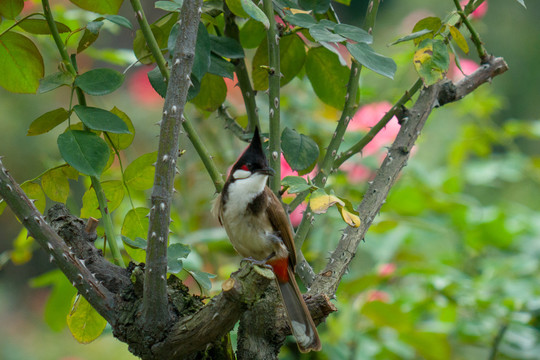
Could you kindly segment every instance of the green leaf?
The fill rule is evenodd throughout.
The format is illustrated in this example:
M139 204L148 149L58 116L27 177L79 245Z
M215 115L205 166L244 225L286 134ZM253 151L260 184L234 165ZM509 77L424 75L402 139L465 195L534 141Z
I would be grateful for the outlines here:
M110 213L119 207L124 197L124 188L121 180L111 180L107 181L101 182L102 188L106 198L108 211ZM99 208L99 204L94 188L89 188L82 197L83 205L81 209L81 218L87 218L92 217L97 218L101 218L101 213Z
M103 27L104 23L102 20L105 18L101 17L96 19L95 20L90 22L86 25L86 29L92 33L96 35L98 35L101 28Z
M47 76L39 80L40 83L37 92L40 94L48 92L53 90L59 87L64 85L69 86L73 83L74 79L73 75L67 72L58 72Z
M400 333L400 339L415 348L418 354L420 354L423 359L430 360L451 360L452 349L447 334L441 333L414 331L404 333Z
M281 38L280 43L280 69L283 76L279 85L283 86L290 82L301 70L305 63L306 55L304 42L295 34L290 34ZM253 66L252 75L254 84L253 85L255 90L263 91L268 88L268 59L268 43L264 40L259 47L253 59L252 68Z
M156 1L155 4L155 8L158 8L169 12L176 11L180 11L183 4L183 0L179 0L175 1Z
M281 134L281 143L283 154L287 162L294 171L301 171L310 168L317 161L319 154L319 149L314 140L306 136L286 127Z
M30 19L28 18L18 23L17 25L25 31L33 34L40 35L51 34L50 29L46 20L42 19ZM55 21L56 27L60 33L67 33L72 31L67 25Z
M266 38L266 30L263 24L253 19L249 19L240 30L239 35L241 44L244 48L249 49L258 47L262 41Z
M333 33L327 29L328 28L321 24L317 24L310 27L309 32L314 39L318 42L323 42L321 41L330 42L341 42L346 40L345 38L338 34Z
M44 319L48 326L54 331L59 332L66 326L66 318L72 307L72 298L78 292L72 285L63 273L59 270L53 270L31 280L29 284L33 287L43 287L51 285L53 286L46 303L44 311Z
M245 55L242 47L239 42L234 39L228 37L222 36L209 35L210 42L211 46L211 51L218 55L226 58L233 59L243 58Z
M21 184L21 188L25 193L28 197L28 198L32 200L36 200L34 203L35 207L42 213L44 212L46 204L46 200L45 195L42 188L40 184L29 181L27 181Z
M153 185L155 170L154 164L157 159L157 152L153 152L142 155L129 164L124 173L124 179L128 187L135 190L145 190L150 189Z
M246 18L250 17L251 18L262 23L267 30L270 25L269 21L265 13L251 0L225 0L229 8L235 15Z
M33 251L34 238L30 236L27 229L23 228L13 242L13 248L10 253L10 258L14 265L22 265L26 263L31 260Z
M465 38L459 30L454 26L449 26L450 33L453 39L462 51L467 54L469 52L469 48L467 42Z
M390 44L390 45L394 45L399 43L408 41L416 39L425 35L432 32L432 30L428 29L423 29L418 31L417 31L403 37L402 37L395 41Z
M93 33L93 32L87 29L86 28L83 34L83 35L79 41L77 49L77 54L81 53L94 43L97 39L99 35L99 30L97 33Z
M0 15L8 19L15 19L21 12L24 6L24 0L4 0L0 1Z
M192 73L200 82L208 70L210 65L210 60L211 44L207 29L202 22L200 22L198 31L197 36L197 41L195 51L195 56L193 65L192 69Z
M350 71L347 66L342 66L337 55L323 47L312 48L308 51L305 66L307 76L310 81L317 96L325 103L338 109L342 109L344 105Z
M72 167L66 164L63 167L62 165L62 170L68 179L77 180L78 180L79 174L79 172Z
M309 28L315 25L317 25L317 21L311 15L303 13L298 13L296 14L292 14L285 16L284 20L288 22L293 25L305 28Z
M440 30L442 26L442 22L440 18L436 17L427 17L417 22L413 28L413 33L426 29L430 30L430 33L426 33L425 35L415 38L414 41L415 45L417 45L423 40L429 38L433 38L434 34L435 34Z
M389 78L392 80L397 69L397 66L393 59L384 56L376 53L373 50L370 46L364 43L358 43L354 44L350 43L346 43L347 48L353 57L361 64L367 68L379 74Z
M27 132L27 136L33 136L46 133L48 132L66 120L67 120L70 114L68 111L63 108L59 108L48 112L42 115L36 119L31 123Z
M121 230L122 238L127 245L124 247L129 256L136 262L146 262L146 240L143 240L147 237L149 224L149 220L148 216L149 212L149 208L139 207L129 211L126 215L123 222ZM125 238L134 239L132 243L128 243ZM142 247L142 240L145 242L144 247Z
M128 29L133 30L133 26L130 21L126 17L119 15L106 15L105 18L111 22Z
M48 171L42 175L41 180L41 184L44 192L51 200L62 203L66 203L70 190L68 179L65 173L62 168L55 168Z
M183 264L182 259L186 259L191 251L190 247L186 245L177 243L179 244L174 244L170 245L167 249L167 268L168 266L167 272L176 274L180 272L183 268Z
M290 194L299 193L308 190L312 188L312 185L308 184L306 180L306 179L303 178L298 176L285 176L287 177L283 178L281 182L282 186L287 187L287 192Z
M216 275L197 270L188 270L188 271L193 278L198 284L201 288L202 290L207 291L207 292L211 290L212 284L210 279L216 277Z
M334 0L337 2L343 4L347 6L349 6L351 2L351 0Z
M74 338L80 343L87 344L93 341L101 335L107 324L107 322L88 302L83 296L77 294L74 299L72 308L67 317L67 324Z
M402 311L399 305L397 304L386 303L378 301L373 301L365 304L362 309L361 313L372 321L376 327L380 327L389 326L403 333L408 332L414 329L414 320L412 317L411 313Z
M337 24L334 28L334 32L346 38L357 42L361 42L371 44L373 40L372 36L364 30L360 28L351 25L343 24Z
M8 31L0 36L0 75L0 85L10 92L19 93L35 93L39 86L39 80L44 76L44 67L43 60L39 51L32 41L26 37L18 33Z
M159 67L156 66L156 67L147 73L148 78L154 90L163 98L165 98L167 89L167 84L161 74Z
M146 40L141 30L140 29L136 31L135 36L133 43L133 49L135 54L137 58L141 63L146 65L151 64L155 62L155 60L149 49L147 45ZM162 50L167 44L167 37L165 33L158 26L154 25L150 25L151 30L157 42ZM164 53L165 49L161 52Z
M135 134L135 129L133 124L130 118L124 112L120 110L115 106L110 112L120 118L124 123L127 127L129 133L109 133L105 141L118 150L123 150L129 147L133 141Z
M117 14L124 0L69 0L74 4L83 9L102 14Z
M132 247L139 249L146 250L147 246L147 241L144 239L140 237L138 237L133 240L127 237L122 235L122 237L121 237L124 243Z
M129 134L128 128L125 122L118 116L106 110L98 108L80 105L76 105L73 109L77 115L86 126L92 130L103 131L119 134Z
M0 202L0 216L3 213L7 206L6 201L5 203L4 199L1 199Z
M104 169L109 157L109 148L104 140L94 133L85 131L75 130L68 130L59 136L57 141L58 147L63 158L66 162L82 174L99 177Z
M441 80L448 69L450 61L448 51L446 45L440 40L424 39L419 45L418 49L414 55L414 66L419 75L427 86L431 85Z
M200 90L197 96L190 101L199 108L206 111L212 112L218 109L225 100L227 92L227 87L222 77L208 73L206 73L201 81Z
M330 4L330 0L298 0L298 4L305 10L313 10L315 13L322 14L328 11Z
M75 79L75 85L77 86L89 95L99 96L111 93L120 87L124 80L124 75L116 70L105 68L91 70L79 76Z
M226 60L219 56L211 54L211 61L210 66L208 70L208 73L220 76L221 77L226 77L232 80L234 77L235 65Z

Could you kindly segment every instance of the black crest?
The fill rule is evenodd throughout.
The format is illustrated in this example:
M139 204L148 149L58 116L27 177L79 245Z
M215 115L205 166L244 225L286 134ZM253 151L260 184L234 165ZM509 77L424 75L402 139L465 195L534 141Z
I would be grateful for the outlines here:
M268 162L263 149L258 128L256 126L253 137L250 144L244 151L232 168L231 173L239 169L249 170L249 171L253 172L264 169L268 169ZM242 168L245 166L247 168Z

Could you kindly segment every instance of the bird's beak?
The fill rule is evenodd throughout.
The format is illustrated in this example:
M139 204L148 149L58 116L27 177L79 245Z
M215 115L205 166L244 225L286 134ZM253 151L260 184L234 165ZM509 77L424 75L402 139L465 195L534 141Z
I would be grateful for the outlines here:
M258 172L269 176L273 176L275 173L275 172L272 168L268 167L266 167L257 171Z

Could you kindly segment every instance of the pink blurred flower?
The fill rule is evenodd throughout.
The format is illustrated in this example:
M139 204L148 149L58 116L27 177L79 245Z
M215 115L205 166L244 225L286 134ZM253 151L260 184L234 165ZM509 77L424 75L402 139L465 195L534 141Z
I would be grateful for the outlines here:
M390 103L386 101L369 104L362 106L357 112L349 124L348 130L355 131L362 131L367 132L393 107ZM391 144L399 131L400 126L394 116L388 123L364 148L362 153L365 157L376 153L381 149Z
M488 5L487 0L486 0L475 10L470 14L471 18L476 19L480 19L484 17L488 9ZM467 5L468 1L466 0L461 2L461 6L464 7Z
M393 263L384 263L386 264L381 264L378 268L377 272L380 277L388 277L395 273L396 267L397 266Z
M164 101L159 94L158 95L151 85L149 80L147 74L151 69L150 67L141 67L136 70L130 77L128 85L128 91L130 95L134 98L135 102L144 106L151 107L161 105Z
M464 75L453 61L448 73L448 78L455 82L460 80L476 71L479 66L476 62L468 59L461 59L460 62L461 67L465 75Z
M227 78L223 78L227 87L227 100L235 107L235 111L241 113L245 113L245 107L240 87L238 85L238 81L235 73L234 75L234 79Z
M307 206L305 202L295 208L295 210L289 215L290 219L290 221L293 227L297 227L300 223L303 217L303 214Z
M390 302L390 296L387 292L379 290L369 290L367 294L367 302L369 302L378 301L387 303Z
M370 169L364 165L352 162L346 162L339 168L347 173L348 181L352 184L357 184L365 182L374 176L374 172Z

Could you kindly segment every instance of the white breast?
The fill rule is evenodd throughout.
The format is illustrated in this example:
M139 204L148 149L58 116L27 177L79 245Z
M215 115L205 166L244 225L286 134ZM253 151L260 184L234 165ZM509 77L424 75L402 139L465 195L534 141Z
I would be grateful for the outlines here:
M228 191L227 202L223 209L222 216L223 224L230 239L237 252L244 257L251 257L258 260L264 260L272 253L274 245L268 236L273 233L273 229L266 216L254 216L247 208L248 204L263 192L266 185L267 175L256 173L246 178L237 179L229 185Z

